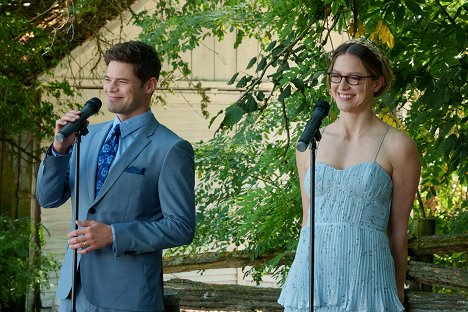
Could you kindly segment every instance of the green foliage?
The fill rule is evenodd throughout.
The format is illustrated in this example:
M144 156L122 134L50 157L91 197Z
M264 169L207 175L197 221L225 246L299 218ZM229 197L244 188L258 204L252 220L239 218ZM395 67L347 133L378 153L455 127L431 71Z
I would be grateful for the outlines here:
M332 32L370 38L388 54L395 72L394 86L376 102L376 111L409 133L417 141L423 165L421 188L423 207L431 215L467 211L468 134L467 127L468 18L466 2L460 1L388 0L374 1L312 1L308 0L242 1L204 1L188 0L182 5L178 1L162 0L154 15L144 14L137 16L137 22L143 29L142 38L156 46L175 71L181 71L186 78L191 72L182 59L182 52L195 49L205 37L212 35L221 40L227 32L234 32L237 39L234 48L246 37L257 38L262 48L259 54L248 62L247 71L234 74L228 83L244 91L239 100L213 118L224 118L213 140L197 145L196 158L200 182L197 191L198 229L195 241L188 249L193 252L210 249L240 248L253 257L272 253L279 255L265 265L254 269L256 279L269 270L276 271L283 252L295 248L300 226L301 206L294 160L295 143L316 102L324 98L330 100L324 78L330 55L327 51L341 43L332 36ZM258 87L265 81L273 82L273 90L267 94ZM333 106L326 123L337 118L337 110ZM458 190L455 197L451 191Z
M0 309L7 307L9 303L13 302L18 298L25 295L29 291L33 285L40 285L48 287L48 274L57 269L57 264L53 257L49 255L42 254L40 250L44 242L43 233L44 229L41 226L39 234L40 240L39 246L34 244L34 230L30 218L15 219L5 216L0 216L0 267L2 268L0 272ZM35 257L31 258L31 254L35 254Z
M2 26L0 33L0 54L4 57L0 67L0 116L0 123L6 137L8 137L21 132L26 124L32 125L34 133L38 130L35 121L30 118L37 118L30 115L31 111L37 112L36 103L36 95L35 90L37 86L37 81L35 76L46 69L43 57L41 57L47 47L45 39L46 35L41 29L31 24L26 16L17 11L0 13L0 22ZM29 40L34 37L38 40Z
M66 80L50 81L48 71L73 49L87 39L94 36L99 37L98 29L108 20L114 17L129 6L135 0L113 1L97 1L81 0L72 2L64 1L43 0L39 1L27 1L28 7L24 1L9 1L0 3L0 53L2 57L0 68L0 141L9 141L17 135L27 133L33 135L40 140L47 136L52 134L58 113L71 107L76 108L84 103L75 103L67 97L74 95L75 91ZM51 101L65 104L57 110L52 110ZM97 40L99 48L103 40Z
M281 119L276 118L279 112L275 106L267 109L263 114L253 113L246 117L251 122L243 122L236 133L220 133L208 144L201 143L196 149L197 171L199 180L203 181L197 189L197 233L195 241L187 249L193 252L199 252L232 248L238 249L254 258L267 254L275 254L278 256L262 266L257 267L255 272L275 270L282 255L295 250L297 242L290 238L297 236L300 230L298 213L301 205L298 178L296 173L294 151L288 147L287 138L276 130L281 126ZM271 165L281 163L281 169ZM208 245L206 237L210 237ZM255 278L260 279L260 274Z
M407 116L404 121L411 136L417 141L419 149L423 157L422 191L426 193L426 199L438 196L440 188L450 188L464 185L466 192L468 165L468 137L467 83L468 63L466 25L467 17L466 4L443 2L437 2L433 5L418 5L420 9L415 9L415 2L404 2L411 7L412 14L403 21L403 26L396 44L390 55L396 66L397 80L392 92L400 95L400 103L412 103ZM458 181L453 181L454 174ZM466 193L464 196L466 205Z

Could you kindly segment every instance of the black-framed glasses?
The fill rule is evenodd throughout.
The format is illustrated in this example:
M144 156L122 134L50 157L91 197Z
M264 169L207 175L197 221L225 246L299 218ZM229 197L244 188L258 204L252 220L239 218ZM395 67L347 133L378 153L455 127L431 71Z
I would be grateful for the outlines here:
M337 73L336 73L331 72L327 73L331 82L337 84L341 82L344 77L345 81L350 85L354 85L353 86L359 85L360 81L367 78L372 78L375 76L370 76L350 75L344 76Z

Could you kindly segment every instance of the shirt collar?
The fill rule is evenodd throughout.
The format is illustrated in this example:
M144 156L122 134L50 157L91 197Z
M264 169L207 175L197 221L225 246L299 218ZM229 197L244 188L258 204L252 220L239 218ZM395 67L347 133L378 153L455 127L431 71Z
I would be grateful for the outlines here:
M117 115L115 116L112 127L114 129L115 125L120 124L121 136L122 137L124 137L146 125L152 119L153 115L151 110L148 110L148 111L144 113L131 118L126 120L123 122L121 122Z

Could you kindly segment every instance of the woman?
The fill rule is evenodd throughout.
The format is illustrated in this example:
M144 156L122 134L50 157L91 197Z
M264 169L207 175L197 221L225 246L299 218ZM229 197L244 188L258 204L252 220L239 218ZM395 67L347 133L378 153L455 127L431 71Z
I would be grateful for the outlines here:
M404 311L404 284L407 266L407 230L409 217L420 176L420 164L416 145L407 135L378 119L373 111L374 98L380 95L389 88L392 80L392 72L386 57L366 39L359 39L346 42L338 47L334 53L328 75L331 94L340 112L337 120L321 130L322 137L317 149L315 203L314 311ZM309 239L310 235L309 216L309 176L310 152L296 152L297 167L299 172L303 212L303 226L295 259L292 265L278 302L284 306L286 311L309 311L309 258L310 252Z

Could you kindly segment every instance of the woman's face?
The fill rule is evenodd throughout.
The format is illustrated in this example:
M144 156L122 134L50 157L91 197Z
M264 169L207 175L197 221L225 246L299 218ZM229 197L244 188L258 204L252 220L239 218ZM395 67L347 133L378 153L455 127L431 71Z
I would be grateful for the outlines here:
M369 72L367 72L363 64L359 58L352 54L344 54L337 57L333 66L331 83L331 94L341 112L357 112L367 110L371 108L375 92L382 86L383 78L381 77L378 79L371 77ZM341 82L333 82L333 80L338 81L342 75ZM357 83L357 85L352 85Z

